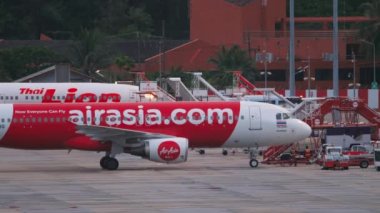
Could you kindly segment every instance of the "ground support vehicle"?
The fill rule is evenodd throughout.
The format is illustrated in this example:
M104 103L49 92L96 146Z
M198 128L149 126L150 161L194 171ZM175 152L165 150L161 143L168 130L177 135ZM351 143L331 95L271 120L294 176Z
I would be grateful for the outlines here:
M373 165L374 163L374 158L371 156L349 156L349 166L359 166L361 168L368 168L369 165Z
M347 155L343 155L342 151L342 147L338 146L326 146L323 154L322 155L322 160L320 161L321 163L322 169L345 169L345 170L349 168L349 158Z
M370 153L373 151L373 147L372 146L368 147L363 145L352 145L349 150L345 151L343 151L343 154L349 156L349 166L358 166L361 168L368 168L369 165L373 165L374 163L374 156Z

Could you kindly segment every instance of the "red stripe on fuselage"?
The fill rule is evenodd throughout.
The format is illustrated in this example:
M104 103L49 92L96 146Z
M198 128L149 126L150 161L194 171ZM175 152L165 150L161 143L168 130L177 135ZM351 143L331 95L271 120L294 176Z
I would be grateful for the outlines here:
M65 142L73 138L81 135L76 133L76 125L66 120L71 117L72 121L78 115L83 115L86 124L91 125L111 127L122 129L135 130L153 133L158 133L188 138L190 147L219 147L229 138L235 128L240 111L240 102L179 102L177 103L110 103L106 104L102 103L64 104L14 104L13 121L7 133L0 143L0 146L13 148L28 149L65 149ZM219 125L216 109L227 110L223 114L223 121ZM167 123L164 121L175 114L177 118L176 122L171 119ZM228 121L229 117L227 112L232 112L232 120ZM212 121L208 121L211 112L214 112ZM162 120L159 125L158 118L154 115L160 115ZM202 114L206 117L204 121L200 122ZM119 112L121 119L114 119ZM136 116L136 121L133 125L133 116ZM142 117L144 120L137 120L137 116ZM194 117L195 120L190 121L190 117ZM62 122L63 118L67 121ZM99 124L99 117L101 120Z

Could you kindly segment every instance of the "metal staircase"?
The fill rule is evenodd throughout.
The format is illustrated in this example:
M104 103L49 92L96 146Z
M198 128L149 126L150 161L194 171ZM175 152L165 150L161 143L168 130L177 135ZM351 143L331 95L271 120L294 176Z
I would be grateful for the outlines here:
M276 159L284 152L292 146L294 144L287 144L283 145L279 145L273 146L268 147L268 148L263 154L263 159L262 163L269 164L270 164L274 162L278 160Z
M221 99L221 100L226 101L230 100L231 99L227 97L222 94L210 84L202 77L202 73L196 72L197 73L193 73L194 79L197 81L195 82L200 82L194 84L198 84L198 87L199 87L199 83L202 83L205 87Z
M174 95L176 100L187 101L198 101L191 92L183 83L180 78L168 78L164 80L174 91Z

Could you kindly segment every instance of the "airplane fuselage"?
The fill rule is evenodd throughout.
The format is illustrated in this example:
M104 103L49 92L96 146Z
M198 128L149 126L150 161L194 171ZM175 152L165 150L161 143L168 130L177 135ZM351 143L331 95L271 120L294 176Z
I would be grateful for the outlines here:
M304 123L296 119L284 117L287 111L280 107L268 104L259 103L237 102L182 102L178 103L107 103L45 104L0 104L0 146L9 148L30 149L77 149L103 151L109 149L106 141L99 141L77 132L77 126L91 126L162 134L171 136L187 138L189 142L189 147L247 147L291 143L304 138L310 134L310 128Z
M134 102L138 101L137 94L138 90L137 86L122 84L92 83L0 83L0 103L70 103L93 102Z

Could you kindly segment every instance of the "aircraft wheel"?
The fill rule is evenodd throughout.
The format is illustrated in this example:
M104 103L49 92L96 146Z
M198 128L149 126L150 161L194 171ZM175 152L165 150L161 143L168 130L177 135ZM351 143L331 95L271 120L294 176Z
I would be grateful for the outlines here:
M256 168L258 166L259 162L255 159L251 159L249 163L249 164L252 168Z
M109 156L106 156L102 157L100 161L100 165L102 169L107 169L106 166L106 162L111 158Z
M119 165L119 163L117 159L115 158L107 157L103 157L100 162L101 165L103 169L110 170L117 170Z
M224 156L228 155L228 151L224 149L223 149L222 153Z
M360 163L360 168L368 168L369 164L367 160L366 162L365 160L361 162Z

